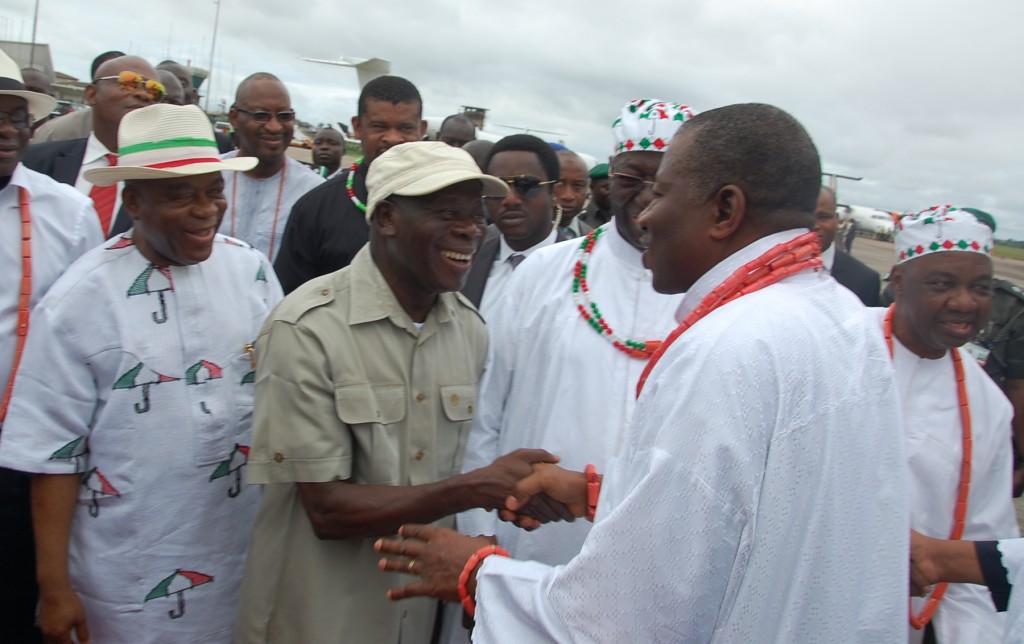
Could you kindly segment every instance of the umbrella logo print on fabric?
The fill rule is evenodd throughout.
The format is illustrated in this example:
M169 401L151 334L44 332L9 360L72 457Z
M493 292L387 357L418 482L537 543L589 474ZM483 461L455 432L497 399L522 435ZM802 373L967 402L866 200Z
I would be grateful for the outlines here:
M185 605L184 592L194 588L214 581L214 577L198 572L179 569L158 583L146 596L144 603L156 599L175 596L177 600L177 607L168 611L170 619L177 619L185 615Z
M159 310L152 313L152 320L158 324L163 324L168 320L164 292L174 291L171 270L167 267L157 267L151 265L144 270L133 282L127 293L128 297L156 294L159 299Z
M66 460L71 461L74 465L74 472L77 473L81 470L81 458L85 456L89 453L87 442L85 437L79 437L69 442L51 454L50 460Z
M214 471L211 475L209 481L213 481L234 474L234 482L232 486L228 491L228 497L235 498L240 494L241 486L241 470L247 463L250 451L250 446L235 444L229 458L219 463Z
M102 496L107 496L120 497L120 493L97 468L93 468L84 475L82 481L82 485L92 492L92 499L89 506L88 513L94 518L98 517L100 509L98 499Z
M188 368L185 375L186 385L202 385L211 380L219 379L223 377L223 369L213 362L206 360L201 360ZM207 406L205 401L201 401L199 405L202 412L209 415L213 415Z
M148 369L144 369L144 365L140 362L134 367L120 376L113 386L113 390L141 388L142 401L134 404L134 409L137 414L147 413L150 409L150 387L156 385L181 379L164 375Z

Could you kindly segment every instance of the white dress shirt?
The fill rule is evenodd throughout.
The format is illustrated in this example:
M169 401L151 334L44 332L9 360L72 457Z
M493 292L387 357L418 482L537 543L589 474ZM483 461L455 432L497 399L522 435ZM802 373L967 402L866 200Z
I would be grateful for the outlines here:
M19 296L22 272L21 259L21 223L18 192L23 187L29 192L32 227L32 293L30 304L34 307L51 286L73 261L102 242L103 238L91 200L78 194L73 188L27 168L19 162L7 186L0 190L0 274L4 275L0 282L0 393L6 388L15 351Z
M557 227L553 226L551 231L547 237L532 247L521 251L516 251L509 246L502 234L499 239L499 251L495 258L490 270L479 308L482 315L487 319L488 310L500 301L508 281L515 269L509 259L512 255L517 254L528 257L538 249L554 244L557 237Z

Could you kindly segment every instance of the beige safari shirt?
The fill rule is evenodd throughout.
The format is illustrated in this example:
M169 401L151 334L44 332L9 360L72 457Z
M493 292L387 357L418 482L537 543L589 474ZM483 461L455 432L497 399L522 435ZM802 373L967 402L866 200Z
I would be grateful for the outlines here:
M477 384L486 357L487 335L483 320L469 302L457 293L443 293L419 332L390 289L365 246L346 269L312 280L288 296L269 317L255 345L258 358L252 445L248 466L248 482L264 485L262 504L254 527L243 583L235 641L297 643L427 643L430 639L437 603L426 598L392 603L384 596L388 588L410 582L409 577L379 572L372 539L318 540L298 495L296 483L350 480L355 484L412 485L431 483L459 473L474 410ZM452 517L437 523L452 528Z

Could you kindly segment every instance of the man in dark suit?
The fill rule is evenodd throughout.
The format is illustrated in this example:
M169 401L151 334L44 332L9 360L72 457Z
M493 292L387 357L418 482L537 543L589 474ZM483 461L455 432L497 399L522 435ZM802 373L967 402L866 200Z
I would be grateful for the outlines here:
M547 143L532 135L518 134L504 138L495 144L488 157L485 167L486 173L500 178L510 186L509 194L503 198L485 198L485 208L498 234L490 233L473 260L473 264L462 292L486 317L488 307L498 300L512 272L534 250L568 238L554 227L555 208L554 185L560 177L560 164L555 152Z
M135 56L121 56L102 63L84 93L85 101L92 106L93 132L86 138L47 142L30 146L23 160L26 167L49 176L59 182L71 185L93 199L104 234L109 237L129 229L132 221L120 206L120 184L109 188L94 186L83 177L84 172L89 169L107 167L116 163L117 133L122 117L130 111L158 102L163 98L163 86L157 82L157 72L147 61Z
M830 188L822 186L815 211L815 230L821 239L822 249L822 260L826 268L836 281L854 293L867 306L872 307L879 306L880 282L880 275L855 258L838 248L834 241L838 225L837 207L835 194Z

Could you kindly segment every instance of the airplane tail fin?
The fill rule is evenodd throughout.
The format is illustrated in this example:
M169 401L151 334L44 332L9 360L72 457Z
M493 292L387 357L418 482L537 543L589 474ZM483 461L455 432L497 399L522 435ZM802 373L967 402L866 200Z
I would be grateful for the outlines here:
M355 65L360 89L361 89L370 81L380 76L389 74L391 69L391 65L390 61L377 58L371 58Z

